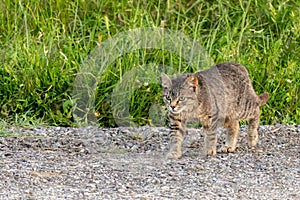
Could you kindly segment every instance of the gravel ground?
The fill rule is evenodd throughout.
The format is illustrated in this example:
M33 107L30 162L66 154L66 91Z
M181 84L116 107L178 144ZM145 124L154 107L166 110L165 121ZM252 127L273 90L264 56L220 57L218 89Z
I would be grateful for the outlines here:
M0 137L0 199L269 199L300 199L300 126L276 125L276 126L260 126L260 141L255 149L249 149L246 145L245 139L247 126L241 126L238 148L235 154L218 154L214 157L202 157L203 135L201 129L189 129L190 134L184 142L184 152L182 159L165 159L165 154L168 148L168 129L160 127L121 128L105 129L94 127L70 128L55 127L11 128L5 131L6 136ZM219 146L224 140L225 135L219 129Z

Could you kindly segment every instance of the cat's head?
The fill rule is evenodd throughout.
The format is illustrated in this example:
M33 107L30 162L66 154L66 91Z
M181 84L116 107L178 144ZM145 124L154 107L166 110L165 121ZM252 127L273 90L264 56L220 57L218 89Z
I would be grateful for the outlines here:
M195 76L191 74L187 74L181 75L173 79L172 79L167 75L164 73L162 73L162 84L163 88L162 93L163 99L166 105L168 106L168 110L172 113L176 114L180 114L182 112L192 112L198 104L197 98L198 90L198 78Z

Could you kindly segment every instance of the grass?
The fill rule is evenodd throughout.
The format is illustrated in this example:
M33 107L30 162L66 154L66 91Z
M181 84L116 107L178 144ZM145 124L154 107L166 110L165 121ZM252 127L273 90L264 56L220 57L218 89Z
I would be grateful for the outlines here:
M239 62L247 67L257 93L269 92L271 96L266 106L262 107L262 124L283 123L300 125L300 6L298 1L279 0L275 1L266 0L232 1L223 0L215 1L134 1L110 1L106 0L96 1L77 0L19 1L2 0L0 4L1 11L0 18L0 95L1 117L7 124L15 124L20 122L35 125L36 121L51 125L70 126L77 125L72 114L75 103L72 93L76 77L87 57L97 47L97 43L104 42L118 34L133 29L147 27L162 27L182 33L191 38L198 41L215 63L230 61ZM112 106L111 102L117 87L122 81L127 73L149 64L171 66L175 73L192 72L198 70L197 66L191 65L178 54L162 49L139 49L120 56L107 66L105 71L97 77L97 84L95 106L98 125L109 127L117 126L116 121L117 116L137 125L162 123L157 117L151 117L150 112L164 119L164 115L160 93L161 89L154 76L150 81L155 80L154 84L138 76L128 79L142 82L135 90L130 93L128 101L120 101L120 106ZM130 113L123 117L126 108ZM148 71L138 74L147 76Z

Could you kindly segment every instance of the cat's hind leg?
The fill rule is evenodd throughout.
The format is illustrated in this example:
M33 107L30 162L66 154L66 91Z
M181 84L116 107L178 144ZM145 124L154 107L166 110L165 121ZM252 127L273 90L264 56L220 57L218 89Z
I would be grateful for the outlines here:
M259 117L254 118L250 119L249 118L248 133L248 145L251 147L255 146L257 144L258 140L258 131L259 121L260 121Z
M222 147L221 147L220 151L226 153L233 153L235 151L237 142L239 127L239 121L237 120L233 120L229 121L226 121L225 125L224 126L227 130L227 137L225 143L226 144Z
M260 120L260 111L258 106L255 110L255 115L254 113L253 117L249 118L248 129L248 139L247 137L248 144L250 147L254 147L257 144L258 140L258 128Z

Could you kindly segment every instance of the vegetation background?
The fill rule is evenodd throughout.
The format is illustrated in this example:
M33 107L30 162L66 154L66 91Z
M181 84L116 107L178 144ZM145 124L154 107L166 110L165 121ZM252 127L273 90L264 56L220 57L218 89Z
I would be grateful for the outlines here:
M81 65L93 49L97 46L97 42L102 42L118 33L132 29L144 27L162 27L181 32L198 41L213 59L215 63L230 61L239 62L247 67L257 93L267 92L271 94L268 104L262 108L262 123L267 124L281 123L294 124L300 124L300 0L219 0L213 1L199 0L177 1L169 0L165 1L155 0L142 1L134 0L54 0L1 0L0 6L0 92L1 124L28 125L44 124L48 125L71 126L76 125L72 116L72 108L73 104L72 95L73 83ZM118 58L99 79L97 91L96 113L100 126L112 127L116 125L114 121L108 97L117 83L124 74L134 66L149 62L154 63L172 63L181 73L195 70L186 66L179 56L160 50L154 50L149 53L145 50L139 50ZM160 86L149 84L142 87L135 91L130 103L130 112L133 121L141 125L151 123L148 116L149 110L152 101L161 99Z

